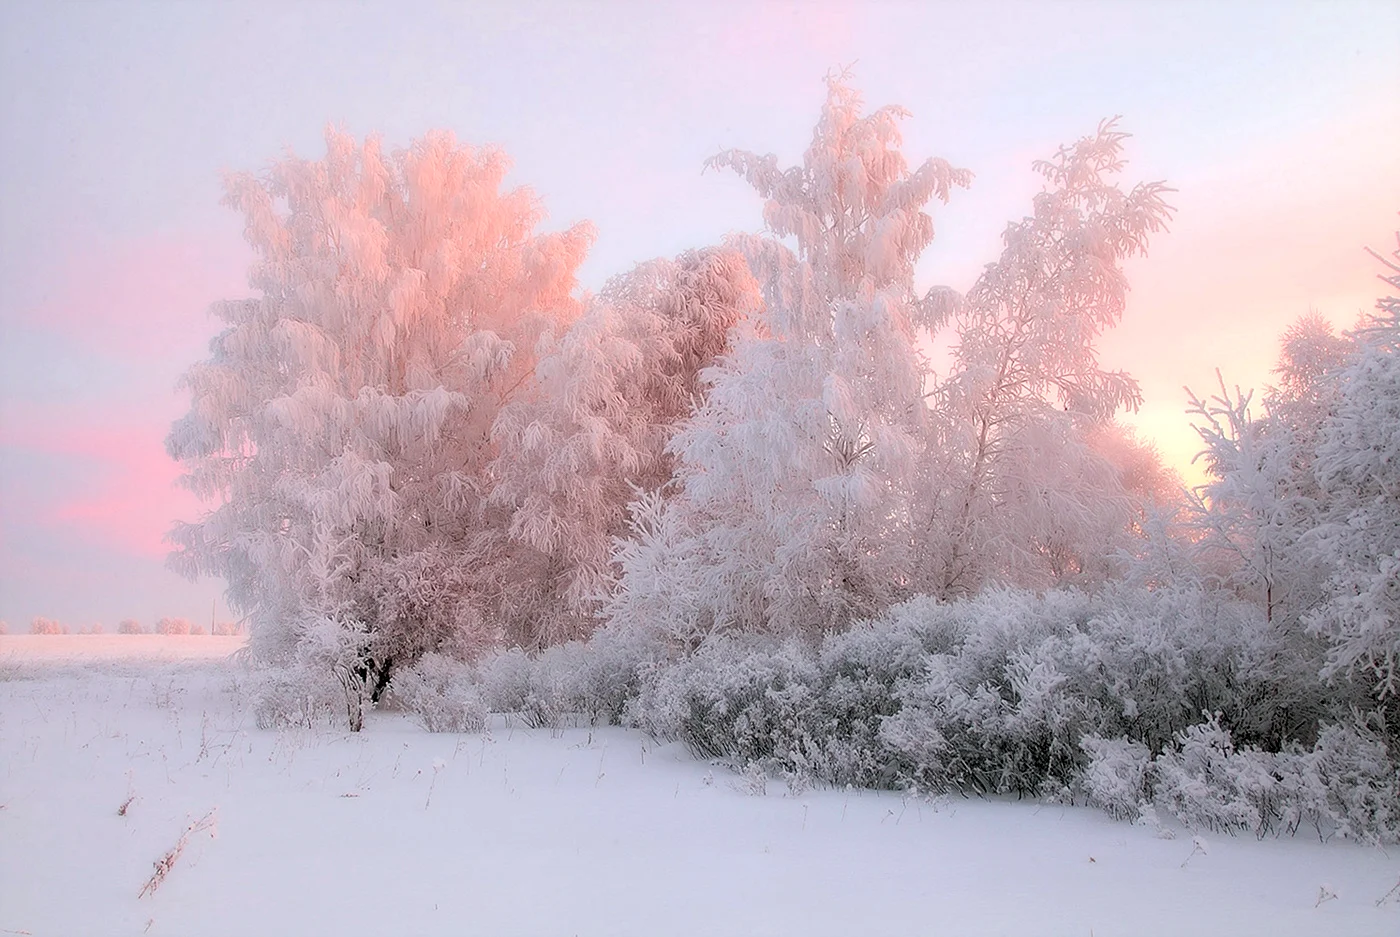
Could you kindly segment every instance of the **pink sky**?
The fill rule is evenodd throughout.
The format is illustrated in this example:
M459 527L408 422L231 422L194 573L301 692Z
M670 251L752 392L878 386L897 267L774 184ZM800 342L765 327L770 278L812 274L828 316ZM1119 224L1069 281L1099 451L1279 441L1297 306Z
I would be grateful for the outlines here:
M327 120L400 146L431 127L449 127L464 141L501 144L515 158L515 179L538 189L558 226L590 217L601 237L583 272L590 288L636 261L705 244L760 224L761 206L735 178L699 171L704 158L727 145L799 157L821 101L823 73L848 64L870 104L904 104L909 157L943 156L976 172L974 187L934 214L939 237L918 270L921 283L965 287L998 249L1001 227L1027 211L1036 182L1028 164L1116 113L1131 133L1128 179L1163 178L1178 189L1173 229L1129 269L1134 289L1125 323L1103 343L1104 359L1137 375L1147 398L1136 424L1181 466L1195 450L1181 387L1210 391L1216 366L1244 387L1266 384L1282 327L1313 307L1344 327L1378 297L1377 265L1361 248L1389 249L1400 220L1400 6L1381 2L1289 4L1091 3L948 5L921 3L708 5L617 3L572 10L558 5L306 4L6 4L0 11L0 118L8 168L0 184L0 536L0 616L14 630L40 614L79 623L171 614L206 620L221 583L188 584L161 568L161 536L175 518L192 518L201 507L179 488L161 440L184 404L173 384L210 338L209 302L242 294L246 252L231 214L218 206L220 171L260 167L287 147L314 156Z

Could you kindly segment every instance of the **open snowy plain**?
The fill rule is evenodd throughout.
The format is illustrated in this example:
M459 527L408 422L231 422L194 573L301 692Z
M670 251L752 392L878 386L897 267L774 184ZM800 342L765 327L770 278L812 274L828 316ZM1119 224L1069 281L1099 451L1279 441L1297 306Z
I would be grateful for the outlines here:
M1177 835L1172 840L1084 808L955 798L933 801L890 793L816 789L796 792L696 760L682 747L618 728L529 729L500 716L486 734L430 735L403 713L376 713L363 733L258 730L245 701L247 676L233 660L238 637L0 637L0 934L64 937L75 935L527 935L989 934L1032 935L1393 935L1400 932L1400 856L1351 843Z

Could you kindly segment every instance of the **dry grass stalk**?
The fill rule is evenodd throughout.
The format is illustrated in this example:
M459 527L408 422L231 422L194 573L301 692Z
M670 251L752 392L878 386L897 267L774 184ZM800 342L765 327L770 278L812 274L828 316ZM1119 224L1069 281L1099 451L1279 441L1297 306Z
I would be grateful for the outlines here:
M193 835L200 832L208 830L213 837L215 828L217 807L191 823L185 828L175 846L154 863L154 872L138 894L138 898L144 897L149 893L153 893L161 885Z

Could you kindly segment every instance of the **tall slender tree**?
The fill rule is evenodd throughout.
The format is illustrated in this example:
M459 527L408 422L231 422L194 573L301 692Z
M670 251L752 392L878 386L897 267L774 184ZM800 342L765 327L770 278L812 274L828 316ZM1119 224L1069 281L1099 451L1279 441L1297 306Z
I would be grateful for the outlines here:
M638 503L636 536L618 552L623 576L608 610L614 621L659 627L685 642L728 627L819 634L873 613L908 591L911 541L907 497L927 418L922 398L926 362L917 342L921 331L939 322L950 308L943 290L919 298L913 288L913 265L934 234L926 204L970 182L970 173L934 158L911 170L900 151L899 108L888 107L863 115L859 96L835 77L801 166L780 170L775 157L727 150L709 164L737 171L767 200L764 214L771 236L735 238L762 287L763 311L738 333L733 351L703 376L710 386L707 400L671 442L676 461L674 492Z
M1137 383L1127 375L1100 366L1095 341L1121 319L1129 292L1122 261L1146 250L1150 236L1163 229L1170 214L1163 183L1141 183L1125 193L1113 178L1124 169L1123 144L1128 136L1107 120L1094 133L1035 165L1048 185L1034 200L1032 215L1005 228L1001 258L986 267L952 318L956 337L950 373L932 389L931 402L938 437L925 481L924 528L938 548L927 553L923 577L937 595L970 595L992 580L1039 586L1104 573L1088 567L1113 549L1114 536L1131 524L1117 475L1088 442L1123 407L1135 409L1141 398Z

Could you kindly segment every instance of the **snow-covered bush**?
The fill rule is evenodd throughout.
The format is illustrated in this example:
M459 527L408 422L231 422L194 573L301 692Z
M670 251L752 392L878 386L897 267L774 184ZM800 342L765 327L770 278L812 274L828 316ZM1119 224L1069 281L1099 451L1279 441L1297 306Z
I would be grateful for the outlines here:
M620 724L634 708L644 673L652 670L662 655L660 647L637 639L633 634L604 629L585 642L572 641L531 653L515 648L486 655L470 666L458 663L454 671L460 679L471 679L487 711L520 717L528 727L555 727L578 720L594 724ZM403 690L396 690L396 696L403 697Z
M897 687L920 672L930 644L937 643L916 630L898 625L883 630L862 626L828 639L816 652L802 641L758 636L715 637L703 643L696 652L669 662L652 661L640 668L638 694L627 704L625 719L660 737L682 740L700 757L722 759L741 769L750 764L799 784L812 781L890 788L899 780L893 757L879 737L880 723L898 709Z
M889 788L910 783L899 752L885 743L880 727L901 708L900 688L924 674L930 655L952 645L951 624L942 604L918 598L891 611L887 618L830 637L816 650L800 641L759 636L715 637L705 642L694 654L642 668L641 690L627 708L627 719L657 735L683 740L697 755L724 759L740 767L751 763L788 778Z
M554 665L554 672L568 683L567 696L571 710L602 724L622 724L628 721L627 714L639 696L645 675L653 672L666 657L666 648L633 631L603 627L584 643L573 642L545 652L544 656L561 663L568 660L567 669Z
M476 669L484 700L490 711L518 715L528 727L556 727L567 710L567 699L562 686L548 681L539 660L519 649L511 649L486 656L479 661ZM559 673L552 670L551 675L557 678Z
M914 779L923 787L970 789L1001 793L1065 795L1085 764L1080 739L1090 736L1136 741L1157 752L1204 709L1221 709L1254 740L1270 745L1315 731L1320 712L1318 683L1305 669L1299 677L1286 666L1287 657L1250 604L1226 602L1195 585L1151 590L1119 584L1093 593L1060 589L1041 594L1012 590L990 590L968 600L930 607L950 636L948 650L929 656L925 673L900 689L900 711L882 726L884 741L907 760Z
M296 653L291 659L273 666L253 660L258 665L252 684L255 714L260 727L309 726L329 720L359 732L381 673L367 666L365 651L372 637L363 622L325 617L314 617L300 620L295 627Z
M343 688L327 670L295 663L290 666L272 667L262 666L252 671L242 684L241 690L248 695L257 728L265 730L326 728L345 725L345 701Z
M1363 722L1352 720L1324 727L1306 760L1311 790L1317 790L1325 805L1317 811L1324 814L1337 835L1364 841L1400 842L1400 751L1387 747L1385 736Z
M1305 662L1299 663L1251 603L1226 601L1198 585L1155 590L1117 584L1092 593L1060 589L1041 594L1004 588L950 603L923 597L896 606L880 618L827 638L819 647L760 636L713 636L689 654L651 656L635 669L638 690L624 702L624 719L662 737L684 740L697 754L832 783L1071 798L1082 792L1118 815L1133 816L1148 796L1142 759L1167 749L1179 752L1181 735L1199 722L1201 710L1219 711L1236 738L1269 753L1315 740L1320 722L1338 710ZM1124 775L1127 754L1137 767Z
M1237 750L1229 731L1220 725L1220 717L1218 713L1178 733L1174 742L1155 759L1152 766L1154 803L1174 815L1193 830L1238 831L1263 831L1270 812L1261 809L1275 781L1273 774L1274 760L1268 753L1249 748Z
M476 732L482 730L487 722L488 710L479 684L475 682L470 666L452 658L438 654L427 654L409 668L399 671L391 681L394 693L412 712L428 732Z
M1137 820L1142 814L1144 805L1150 800L1150 789L1147 782L1148 769L1152 759L1152 751L1141 743L1120 738L1114 739L1092 734L1081 739L1080 744L1088 756L1088 761L1083 770L1081 781L1087 801L1120 820Z
M814 656L800 643L752 637L711 639L698 651L657 672L654 679L645 684L635 711L642 719L642 727L658 737L681 740L699 757L724 759L741 767L753 764L804 768L813 775L819 774L823 743L834 736L834 728L821 709L819 671Z
M882 787L908 784L907 767L881 734L882 727L902 706L901 690L925 674L931 657L952 647L954 626L946 612L946 605L920 596L890 610L878 621L862 623L846 632L830 636L821 645L819 657L822 707L833 729L833 736L824 742L825 756L819 778L832 783Z
M1301 826L1313 827L1321 837L1336 836L1370 842L1394 842L1400 839L1400 763L1387 751L1383 738L1358 721L1326 726L1311 749L1294 744L1275 754L1252 747L1238 747L1216 714L1178 734L1176 741L1153 760L1147 774L1154 804L1194 829L1250 831L1260 835L1294 834Z
M1382 736L1356 720L1324 726L1311 748L1292 742L1276 753L1237 744L1218 714L1210 714L1201 722L1183 729L1155 758L1146 746L1127 740L1088 736L1080 742L1089 757L1080 782L1088 802L1123 820L1168 813L1193 830L1251 832L1257 835L1293 835L1302 827L1312 827L1321 838L1336 836L1368 842L1393 842L1400 838L1400 766L1387 750Z
M127 618L122 620L118 623L117 630L119 634L141 634L145 633L145 629L139 621L131 618Z

